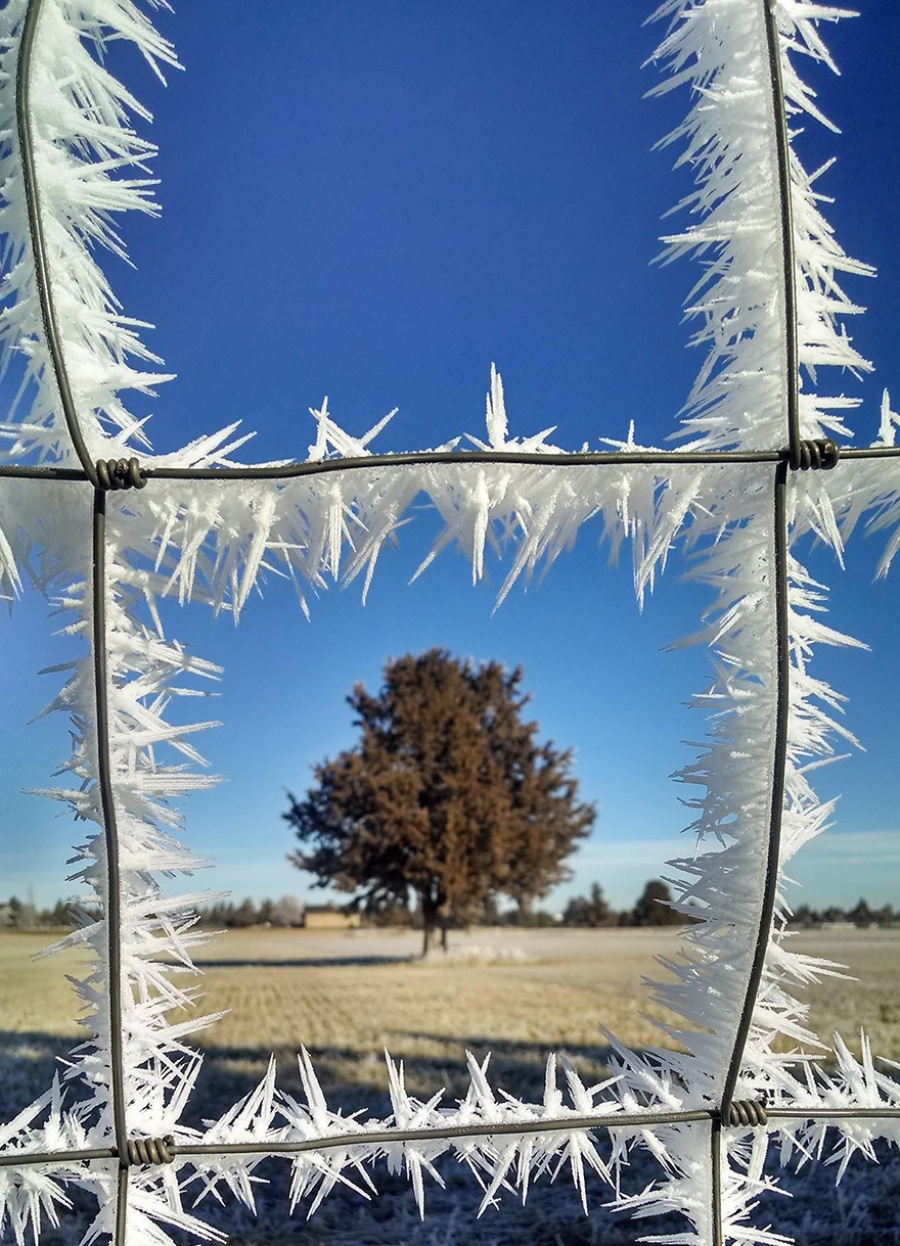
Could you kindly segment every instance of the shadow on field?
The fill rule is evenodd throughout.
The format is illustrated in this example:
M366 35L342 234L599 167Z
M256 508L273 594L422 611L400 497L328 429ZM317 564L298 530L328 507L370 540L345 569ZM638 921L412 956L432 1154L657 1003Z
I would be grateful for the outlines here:
M392 1058L403 1062L406 1087L411 1094L428 1098L442 1086L448 1104L465 1094L469 1081L465 1055L469 1051L480 1064L489 1056L488 1074L491 1086L512 1096L536 1101L543 1093L548 1049L537 1043L502 1041L482 1036L455 1038L420 1031L386 1036ZM0 1119L9 1120L50 1088L54 1075L64 1078L67 1058L80 1039L33 1032L0 1031ZM328 1103L348 1113L363 1107L368 1114L385 1115L390 1111L385 1053L349 1048L307 1046ZM203 1066L184 1118L193 1126L217 1116L256 1087L267 1069L270 1048L243 1046L205 1048ZM564 1087L566 1066L573 1068L588 1086L609 1075L610 1047L574 1045L559 1051L558 1080ZM295 1097L303 1096L296 1049L284 1046L275 1049L279 1086ZM72 1096L77 1099L77 1083L70 1083Z
M59 1037L40 1032L20 1032L0 1031L0 1121L9 1121L50 1088L55 1074L62 1078L65 1071L64 1060L80 1040L74 1037ZM73 1098L79 1097L73 1091Z
M499 1099L501 1092L528 1101L541 1101L544 1091L548 1049L544 1044L493 1039L481 1036L459 1038L422 1032L387 1034L386 1045L394 1062L402 1061L406 1088L411 1095L427 1100L443 1087L443 1098L449 1107L464 1097L469 1085L467 1051L481 1064L489 1056L488 1078ZM362 1109L366 1116L385 1116L391 1111L385 1053L339 1047L306 1045L328 1105L347 1114ZM219 1115L233 1102L254 1090L265 1073L271 1050L245 1046L205 1049L204 1062L189 1108L191 1125ZM557 1080L564 1089L566 1067L573 1069L587 1087L610 1076L611 1047L574 1045L558 1051ZM281 1046L275 1049L280 1088L303 1102L303 1090L296 1048Z
M483 1191L467 1167L449 1155L437 1163L445 1188L426 1176L426 1218L421 1220L405 1173L390 1171L382 1160L370 1170L379 1194L369 1199L353 1189L337 1186L311 1220L306 1220L309 1197L290 1216L290 1164L280 1160L265 1160L255 1172L264 1182L254 1188L257 1215L227 1197L223 1208L209 1198L196 1208L192 1205L203 1184L185 1172L184 1202L187 1209L229 1235L230 1246L270 1246L287 1242L294 1246L520 1246L632 1246L635 1237L629 1225L602 1208L610 1193L597 1182L589 1195L590 1217L585 1215L574 1187L562 1178L554 1188L542 1181L532 1192L525 1208L507 1191L499 1211L490 1207L482 1220L477 1219ZM39 1033L0 1032L0 1125L14 1116L47 1090L75 1041ZM245 1047L209 1050L182 1123L198 1126L219 1116L256 1087L268 1064L268 1049ZM310 1051L330 1106L382 1117L390 1112L384 1057L367 1052L314 1048ZM448 1100L464 1092L464 1065L449 1048L426 1058L403 1053L408 1088L415 1094L414 1082L432 1093L444 1083ZM512 1043L491 1062L507 1074L497 1079L524 1094L525 1084L543 1082L543 1057L536 1046ZM42 1231L41 1246L77 1246L97 1209L89 1194L67 1186L73 1207L62 1213L60 1226ZM295 1051L277 1052L280 1088L303 1100ZM411 1039L433 1049L445 1040L421 1033ZM482 1059L489 1044L479 1038L468 1045ZM196 1238L172 1231L174 1242L186 1246ZM572 1058L588 1058L582 1048ZM681 1226L676 1216L670 1227Z
M248 960L246 956L232 959L207 959L201 955L196 957L197 966L203 971L210 969L251 969L255 967L267 969L335 967L367 967L385 965L411 964L420 961L420 957L410 955L338 956L298 958L268 958L256 960Z

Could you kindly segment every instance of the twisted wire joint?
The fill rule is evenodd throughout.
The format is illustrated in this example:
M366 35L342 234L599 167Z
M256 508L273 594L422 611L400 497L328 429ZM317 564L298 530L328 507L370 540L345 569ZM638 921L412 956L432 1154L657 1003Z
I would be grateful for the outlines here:
M127 1141L126 1154L121 1157L125 1166L138 1165L156 1165L172 1163L175 1157L175 1143L172 1134L159 1139L145 1138Z
M836 443L830 439L821 440L802 440L790 449L789 467L793 470L831 470L837 465L839 458L839 449Z
M723 1125L730 1127L748 1126L753 1127L765 1126L768 1120L765 1102L751 1100L736 1100L731 1102L723 1117Z
M120 459L98 460L95 465L98 482L98 487L104 490L116 490L133 488L140 489L145 488L146 480L141 471L138 459L133 457L129 459Z

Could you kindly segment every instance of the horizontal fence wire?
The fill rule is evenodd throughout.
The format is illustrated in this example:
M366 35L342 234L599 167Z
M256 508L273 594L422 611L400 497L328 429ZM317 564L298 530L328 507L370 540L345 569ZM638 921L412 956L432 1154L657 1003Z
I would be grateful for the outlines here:
M693 1122L718 1122L721 1128L745 1132L758 1126L726 1125L718 1108L663 1112L650 1109L636 1113L559 1117L530 1122L484 1122L467 1125L405 1129L360 1130L352 1133L324 1135L289 1141L251 1139L245 1142L202 1144L190 1142L168 1144L177 1159L223 1155L282 1155L360 1145L382 1146L396 1143L436 1141L455 1138L532 1137L550 1133L583 1131L593 1132L652 1127ZM900 1119L900 1108L779 1108L765 1108L768 1129L775 1130L779 1121L822 1121L853 1119ZM117 1159L120 1151L114 1147L38 1152L0 1153L0 1167L55 1165Z
M546 467L689 464L753 464L791 462L792 450L788 447L768 450L695 450L667 451L661 449L560 453L528 452L513 450L390 453L312 461L300 461L277 465L247 465L192 468L140 466L141 474L146 480L176 480L189 482L270 480L276 482L303 477L361 470L444 464L467 465L530 465ZM69 482L91 482L91 477L85 469L38 465L0 464L0 478L28 479ZM836 445L840 460L862 460L900 457L900 445L845 446Z

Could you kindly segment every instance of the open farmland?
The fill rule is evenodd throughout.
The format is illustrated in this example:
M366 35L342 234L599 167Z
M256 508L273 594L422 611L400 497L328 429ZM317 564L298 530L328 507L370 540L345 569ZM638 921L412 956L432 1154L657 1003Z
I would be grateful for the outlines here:
M420 935L400 930L303 931L253 929L225 931L198 950L200 1013L228 1013L194 1039L204 1049L255 1065L271 1050L294 1049L300 1042L336 1062L345 1060L350 1082L367 1081L384 1048L405 1058L415 1086L418 1065L438 1064L448 1070L462 1059L466 1045L479 1052L493 1049L499 1062L517 1052L556 1049L597 1055L602 1047L601 1025L633 1047L670 1042L650 1020L668 1018L654 1001L645 977L665 975L654 958L677 955L680 932L668 930L556 930L483 929L452 933L450 954L433 953L425 963L418 958ZM858 1027L865 1026L878 1053L900 1060L900 930L839 928L798 933L790 939L794 949L845 964L857 980L829 979L808 991L812 1027L827 1038L836 1027L858 1049ZM0 1014L7 1041L15 1035L77 1036L77 1001L67 977L84 971L85 953L71 950L46 959L32 959L51 939L46 933L0 934ZM433 1085L429 1071L419 1090Z
M416 960L421 936L404 930L327 932L253 930L226 932L198 952L202 1012L231 1011L194 1040L208 1053L187 1118L193 1123L219 1114L258 1082L274 1049L283 1089L300 1092L294 1053L301 1042L309 1049L331 1103L386 1113L384 1049L403 1059L410 1091L429 1095L444 1086L448 1100L463 1093L465 1052L492 1053L492 1081L516 1094L540 1097L547 1050L560 1050L590 1080L602 1077L608 1052L601 1023L633 1047L666 1040L642 1014L664 1018L642 978L655 972L654 955L677 952L678 932L642 930L476 930L451 936L451 954ZM380 1237L374 1207L349 1225L350 1206L341 1195L332 1212L325 1205L307 1234L290 1227L295 1242L505 1243L519 1240L558 1243L631 1243L635 1233L603 1216L584 1222L574 1194L538 1191L532 1214L554 1229L542 1238L514 1207L501 1235L499 1217L489 1217L490 1235L472 1236L472 1181L455 1172L450 1195L435 1194L437 1215L419 1228L404 1180L391 1195L392 1219ZM72 952L34 962L30 956L49 941L46 934L0 935L0 1005L2 1017L4 1116L47 1086L55 1056L63 1055L79 1032L74 1019L76 999L64 975L83 971L84 955ZM825 1036L838 1027L856 1048L860 1024L869 1029L876 1052L900 1060L900 931L840 929L800 933L792 940L798 950L850 964L860 981L830 980L809 992L813 1025ZM843 1235L835 1243L894 1242L900 1193L898 1166L860 1166L835 1195L830 1174L815 1175L807 1184L834 1209ZM894 1227L880 1236L852 1236L853 1180L875 1193L875 1207L890 1206ZM272 1241L239 1217L229 1224L241 1243ZM774 1222L800 1214L797 1203L781 1199L771 1209ZM637 1163L633 1174L638 1184L655 1178L656 1172ZM286 1232L280 1193L269 1210ZM807 1239L830 1246L832 1237ZM469 1208L454 1220L456 1205Z

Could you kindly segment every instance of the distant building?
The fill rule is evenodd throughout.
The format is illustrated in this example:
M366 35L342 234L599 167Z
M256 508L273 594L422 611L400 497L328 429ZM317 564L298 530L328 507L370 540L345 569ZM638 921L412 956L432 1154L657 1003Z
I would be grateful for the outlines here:
M303 926L307 929L323 930L348 929L355 929L361 927L361 918L359 912L350 912L332 905L320 906L311 906L307 905L304 912Z

